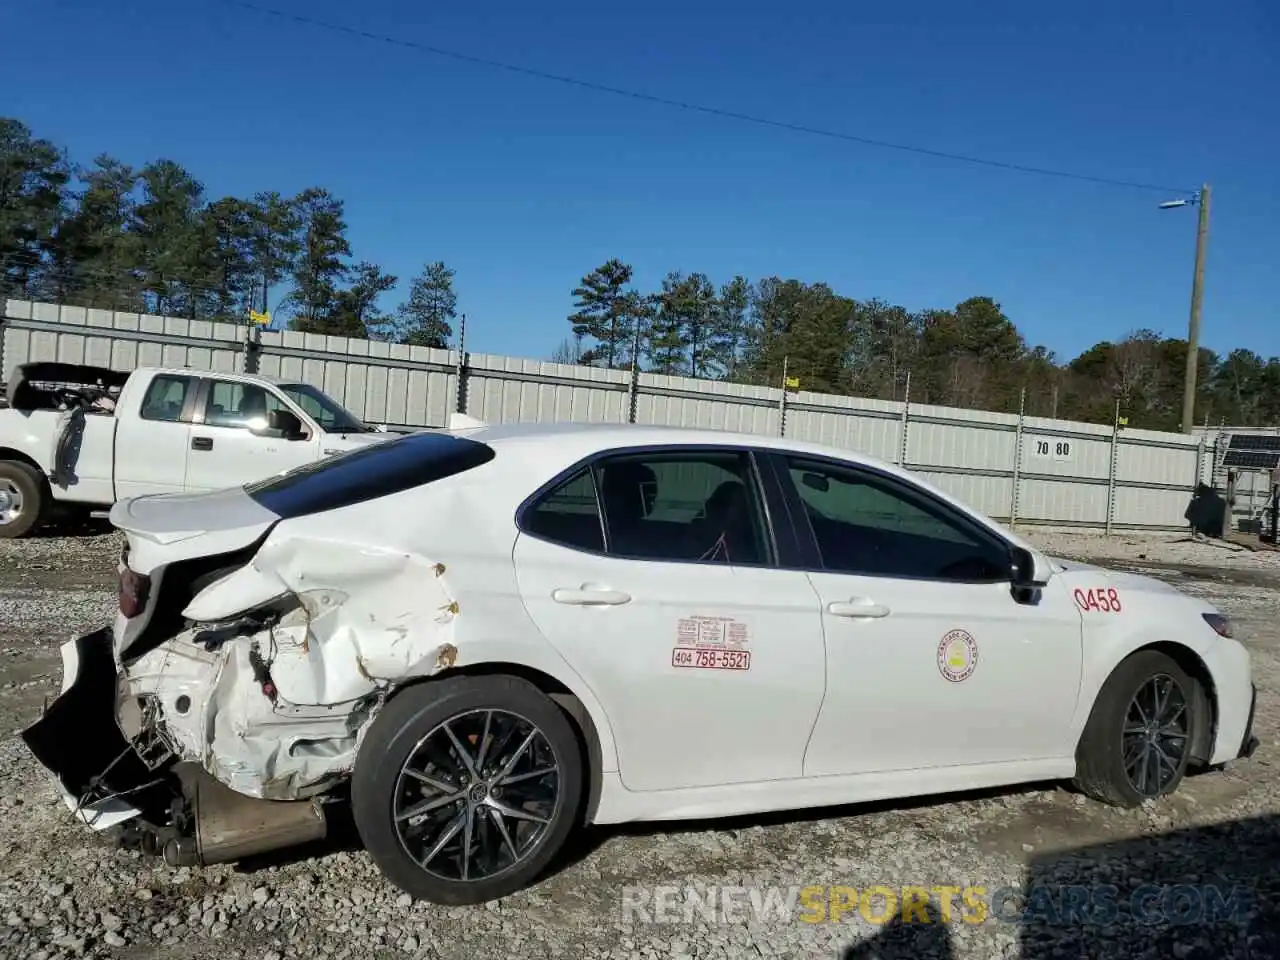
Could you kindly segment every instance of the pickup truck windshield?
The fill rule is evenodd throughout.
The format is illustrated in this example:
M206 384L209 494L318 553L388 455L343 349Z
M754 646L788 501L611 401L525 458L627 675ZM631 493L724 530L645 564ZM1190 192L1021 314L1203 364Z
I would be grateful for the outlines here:
M365 424L326 394L307 383L280 385L280 389L320 425L323 430L330 433L352 433L375 432L373 428Z

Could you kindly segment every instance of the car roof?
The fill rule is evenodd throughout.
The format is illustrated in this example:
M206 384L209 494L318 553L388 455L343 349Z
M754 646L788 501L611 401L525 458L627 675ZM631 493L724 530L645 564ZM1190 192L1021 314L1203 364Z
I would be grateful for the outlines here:
M517 423L459 428L435 431L487 444L500 454L493 462L503 483L525 490L555 476L583 459L614 449L674 444L739 446L765 450L778 450L829 458L874 469L931 492L938 498L965 512L1002 537L1029 550L1031 546L1016 533L912 471L854 450L785 437L693 427L571 422L542 423ZM501 456L505 448L512 456Z
M519 446L522 458L540 458L535 451L543 451L546 460L569 464L597 452L620 447L662 446L667 444L728 445L789 451L836 458L853 463L860 463L905 476L910 476L893 465L856 451L789 438L708 428L653 425L565 422L511 423L447 431L494 447Z
M225 379L240 382L257 382L278 385L285 385L297 383L297 379L286 379L264 374L254 374L231 371L215 371L185 367L138 367L138 371L145 371L155 375L192 376Z

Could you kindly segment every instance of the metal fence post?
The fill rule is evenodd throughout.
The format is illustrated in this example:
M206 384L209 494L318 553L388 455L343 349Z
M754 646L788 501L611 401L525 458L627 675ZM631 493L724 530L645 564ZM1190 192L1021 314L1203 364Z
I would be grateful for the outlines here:
M1280 545L1280 483L1273 482L1271 494L1270 531L1269 541L1273 545Z
M455 411L462 414L467 413L467 374L468 366L467 355L465 351L465 333L466 315L460 315L457 363L455 371Z
M788 376L788 358L784 356L782 373L781 394L779 402L779 436L786 436L786 408Z
M246 330L243 357L244 372L248 374L258 374L260 365L261 343L261 329L259 325L251 321Z
M1107 505L1105 529L1105 535L1109 537L1112 531L1116 485L1115 480L1118 443L1118 435L1120 424L1119 410L1121 402L1117 399L1115 406L1115 414L1113 420L1113 431L1110 448Z
M628 390L628 396L627 409L625 419L628 424L635 424L638 410L638 382L639 372L637 368L633 365Z
M1016 527L1018 503L1019 499L1020 467L1023 448L1023 436L1025 403L1026 391L1024 386L1021 391L1020 396L1018 418L1016 429L1010 510L1010 528Z
M636 423L638 402L639 370L639 357L641 324L637 322L634 340L628 394L628 400L626 418L626 422L632 424Z
M907 371L905 381L903 405L900 420L900 431L898 448L895 460L896 465L904 466L906 462L907 446L907 441L909 422L910 388L911 374Z

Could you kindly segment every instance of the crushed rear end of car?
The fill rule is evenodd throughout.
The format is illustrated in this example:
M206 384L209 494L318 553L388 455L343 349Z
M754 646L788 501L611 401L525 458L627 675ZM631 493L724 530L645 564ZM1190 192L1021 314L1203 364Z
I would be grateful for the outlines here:
M199 495L141 497L116 504L110 520L128 538L118 562L119 598L115 624L64 643L62 691L21 735L34 757L54 775L66 806L88 827L109 830L176 865L219 863L325 836L327 802L341 798L365 727L395 687L447 668L454 662L453 628L458 613L444 563L390 545L376 535L348 536L322 513L378 498L492 460L490 448L457 438L419 434L342 455L257 484Z

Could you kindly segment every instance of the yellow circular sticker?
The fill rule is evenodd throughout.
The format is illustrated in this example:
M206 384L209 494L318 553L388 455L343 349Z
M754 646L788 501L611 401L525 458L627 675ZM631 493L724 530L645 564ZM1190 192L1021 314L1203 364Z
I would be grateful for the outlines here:
M955 629L945 634L937 648L937 663L939 671L946 680L953 682L960 682L971 676L976 667L978 659L978 650L975 639L965 630Z

